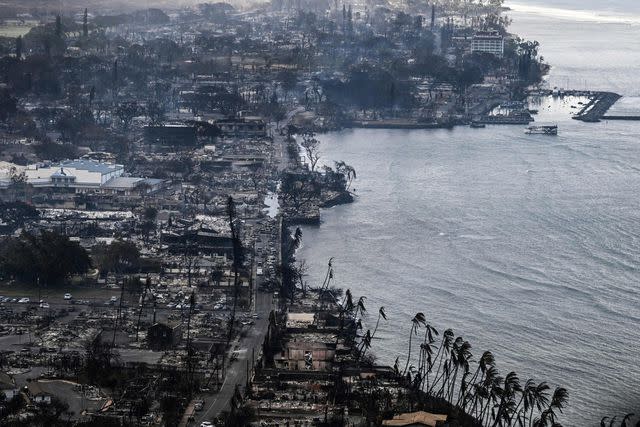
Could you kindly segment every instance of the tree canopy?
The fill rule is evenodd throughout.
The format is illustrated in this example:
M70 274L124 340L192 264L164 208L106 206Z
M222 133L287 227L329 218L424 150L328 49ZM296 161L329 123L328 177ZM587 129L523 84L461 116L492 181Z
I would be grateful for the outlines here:
M43 284L61 284L72 275L86 273L91 266L91 261L87 251L77 243L72 241L66 236L51 231L41 231L38 235L24 232L18 237L10 237L3 240L0 251L0 275L7 277L14 277L24 282L36 283L38 279Z

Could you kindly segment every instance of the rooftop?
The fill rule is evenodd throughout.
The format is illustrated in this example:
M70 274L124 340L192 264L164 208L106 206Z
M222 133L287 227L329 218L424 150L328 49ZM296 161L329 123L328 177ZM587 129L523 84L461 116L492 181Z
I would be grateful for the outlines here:
M93 160L77 159L75 160L69 160L63 161L59 164L63 167L72 168L105 174L120 170L124 168L123 165L108 163L104 163Z

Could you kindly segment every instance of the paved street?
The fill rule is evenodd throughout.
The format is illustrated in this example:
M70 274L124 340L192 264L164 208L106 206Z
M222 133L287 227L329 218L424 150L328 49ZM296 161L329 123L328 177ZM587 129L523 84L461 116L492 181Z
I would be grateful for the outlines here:
M229 408L230 402L234 394L236 385L240 386L242 390L247 380L247 360L250 368L252 364L252 356L257 357L262 348L262 344L268 328L268 317L273 305L273 294L269 292L262 292L258 291L256 297L256 307L255 311L259 317L243 339L238 342L238 359L229 365L228 364L226 375L220 391L216 394L205 399L204 409L196 417L196 425L206 420L212 420Z

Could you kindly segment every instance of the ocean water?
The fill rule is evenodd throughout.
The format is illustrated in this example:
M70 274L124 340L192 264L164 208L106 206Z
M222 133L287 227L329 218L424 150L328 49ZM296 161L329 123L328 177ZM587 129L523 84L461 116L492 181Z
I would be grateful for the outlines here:
M308 282L321 283L329 257L334 257L336 285L367 297L368 325L375 323L378 307L384 305L390 320L381 326L380 338L372 347L380 362L391 364L406 352L411 317L420 310L438 330L450 328L470 341L477 356L485 350L493 351L503 375L514 369L522 379L533 378L569 388L570 402L561 420L565 426L597 426L601 417L640 411L640 131L640 122L604 122L590 125L569 119L580 99L544 99L538 105L540 122L557 121L561 134L555 137L525 135L521 126L418 131L348 130L321 136L324 160L343 160L357 168L356 203L323 211L321 227L303 227L304 242L299 254L309 264ZM553 17L548 8L586 10L599 4L608 5L591 15L625 14L619 7L630 5L640 14L637 2L530 2L526 3L545 10L514 9L512 31L541 42L543 54L554 67L549 77L549 85L614 90L626 96L620 108L626 112L639 111L640 26L629 22L603 22L567 16ZM592 52L581 52L591 45Z

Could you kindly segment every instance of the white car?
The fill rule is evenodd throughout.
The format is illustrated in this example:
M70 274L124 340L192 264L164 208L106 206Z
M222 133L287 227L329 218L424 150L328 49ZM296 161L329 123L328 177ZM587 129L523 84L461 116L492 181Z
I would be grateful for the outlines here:
M43 303L40 303L40 308L45 309L49 309L50 307L51 306L47 303L45 302L41 302Z
M111 302L115 302L119 299L115 296L111 296L110 299Z
M200 427L213 427L213 424L212 423L208 421L205 421L200 424Z
M72 295L69 293L65 293L64 296L64 300L70 300L72 299Z
M26 297L22 298L21 297L18 301L18 303L29 303L30 301L30 299Z

